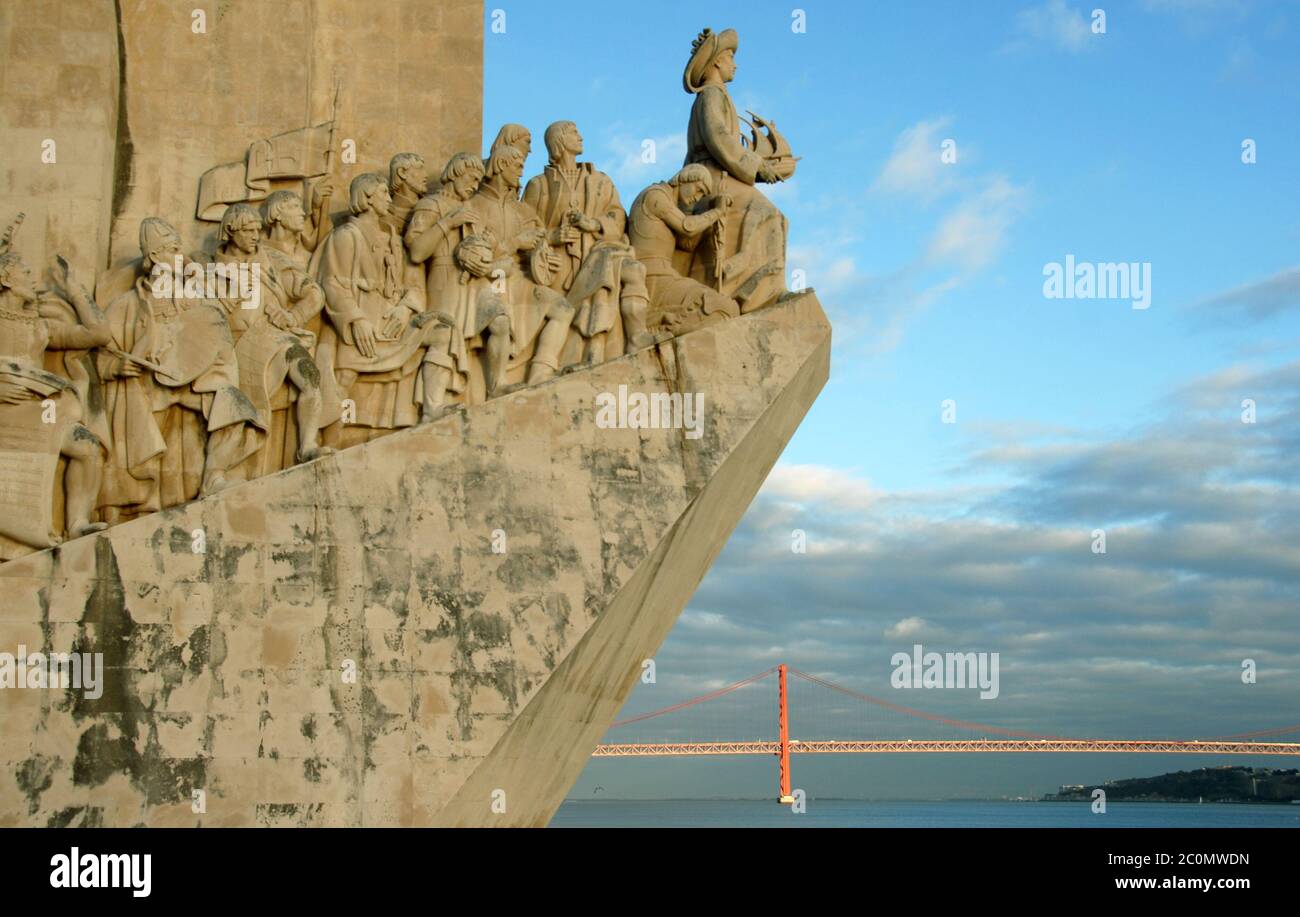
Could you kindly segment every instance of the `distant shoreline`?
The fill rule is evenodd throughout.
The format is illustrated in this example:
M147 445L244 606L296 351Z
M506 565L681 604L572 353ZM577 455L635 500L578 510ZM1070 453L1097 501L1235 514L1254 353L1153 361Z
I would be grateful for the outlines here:
M1006 803L1010 804L1063 803L1091 803L1090 798L1051 794L1038 798L976 797L938 798L877 798L809 796L809 801L867 803L875 804L908 803L945 804L956 803ZM565 798L564 804L578 804L611 802L624 803L683 803L716 802L771 803L774 808L781 806L776 800L768 797L675 797L655 798L600 796L599 797ZM1114 805L1126 803L1199 804L1198 799L1176 798L1125 798L1107 801ZM1282 800L1238 799L1206 799L1203 804L1239 804L1288 806L1300 804Z
M1047 794L1042 801L1090 801L1095 795L1103 794L1107 802L1132 801L1180 803L1194 804L1205 801L1229 804L1289 804L1300 801L1300 773L1295 769L1261 768L1238 766L1219 766L1169 773L1154 777L1117 780L1098 785L1063 785L1056 794Z

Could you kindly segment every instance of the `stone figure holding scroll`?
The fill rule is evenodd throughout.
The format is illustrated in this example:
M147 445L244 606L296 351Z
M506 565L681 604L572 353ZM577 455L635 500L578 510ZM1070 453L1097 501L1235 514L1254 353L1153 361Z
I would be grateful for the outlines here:
M352 180L349 195L351 218L332 232L321 248L317 279L325 293L327 315L333 330L332 341L323 338L316 357L322 372L334 372L342 398L351 403L355 416L344 415L341 429L331 431L335 445L348 446L437 417L444 411L446 386L442 373L453 330L446 317L423 309L424 291L415 287L403 241L385 223L391 203L387 178L377 173L365 173Z
M167 221L152 216L141 221L139 238L142 256L133 287L112 300L106 312L112 341L99 351L98 366L112 433L110 457L98 503L106 521L112 523L179 504L226 487L230 470L259 450L266 435L252 402L240 390L235 347L224 309L202 289L186 289L182 274L202 274L202 266L181 255L181 237Z
M731 201L722 220L715 225L713 244L698 246L689 274L739 302L744 312L774 301L783 293L787 226L786 217L755 187L755 182L774 183L792 176L796 161L772 122L752 116L753 135L747 144L740 134L741 119L725 85L735 77L738 35L732 28L716 34L706 27L693 42L691 55L683 73L683 88L695 97L688 124L686 164L698 163L707 169L712 179L710 190L713 195L728 194Z
M91 520L101 482L104 444L81 422L84 405L72 381L43 369L45 350L87 350L110 343L110 335L100 312L70 279L63 262L63 284L79 324L46 319L38 309L38 294L31 273L17 254L8 250L0 256L0 456L4 456L5 480L0 480L0 535L37 549L59 543L48 480L55 473L60 455L69 461L62 481L67 535L75 538L107 527Z

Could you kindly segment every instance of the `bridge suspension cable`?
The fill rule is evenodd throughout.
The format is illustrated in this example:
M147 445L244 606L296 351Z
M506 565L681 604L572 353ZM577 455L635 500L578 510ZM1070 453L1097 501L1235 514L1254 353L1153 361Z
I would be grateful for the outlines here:
M897 704L847 688L793 668L789 668L789 672L804 680L871 704L908 715L947 725L979 732L1000 734L1019 738L1040 739L1052 739L1060 737L1019 731L931 714Z
M1081 739L1026 732L928 713L860 692L786 665L778 665L718 689L678 703L616 721L610 729L648 720L715 700L778 674L777 741L744 739L740 741L655 743L641 742L600 743L593 752L593 757L668 756L753 754L774 755L779 759L779 799L790 802L790 753L1043 752L1071 752L1283 755L1300 757L1300 743L1258 742L1241 741L1264 736L1276 736L1300 731L1300 724L1231 735L1204 741ZM983 734L983 738L970 740L886 739L807 741L789 739L789 707L786 686L786 674L864 703L922 720ZM987 739L990 734L1008 737L1003 739Z
M704 702L718 698L758 681L777 672L776 666L755 675L714 691L671 706L652 711L617 721L611 724L610 729L649 719L691 707Z

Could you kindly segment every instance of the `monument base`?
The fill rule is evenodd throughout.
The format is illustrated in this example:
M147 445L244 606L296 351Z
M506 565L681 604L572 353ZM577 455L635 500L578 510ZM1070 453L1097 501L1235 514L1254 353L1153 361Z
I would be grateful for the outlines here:
M749 503L829 375L830 328L815 296L810 291L767 308L330 456L0 566L0 652L103 654L98 686L1 690L0 825L546 825ZM653 396L659 427L642 429L635 395ZM608 412L622 385L629 410ZM679 408L693 402L698 426Z

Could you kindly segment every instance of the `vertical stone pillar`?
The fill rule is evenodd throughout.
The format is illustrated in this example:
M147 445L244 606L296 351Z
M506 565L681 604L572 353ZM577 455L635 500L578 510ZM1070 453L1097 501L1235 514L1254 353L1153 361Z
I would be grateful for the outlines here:
M0 231L21 211L27 216L14 244L35 274L41 275L55 252L63 253L86 282L105 265L111 212L118 87L118 45L113 0L26 0L0 6Z
M481 0L219 0L28 0L0 4L0 51L4 51L0 99L0 229L22 210L27 216L17 246L34 270L41 272L55 250L64 253L83 278L136 257L139 219L156 213L170 220L182 233L187 251L209 245L216 225L195 220L198 178L210 167L243 159L251 142L330 119L336 72L342 80L338 137L355 141L356 163L339 163L336 172L345 183L361 171L384 170L393 153L412 150L425 156L434 174L454 151L481 148L483 7ZM337 211L346 208L346 197L333 201Z

